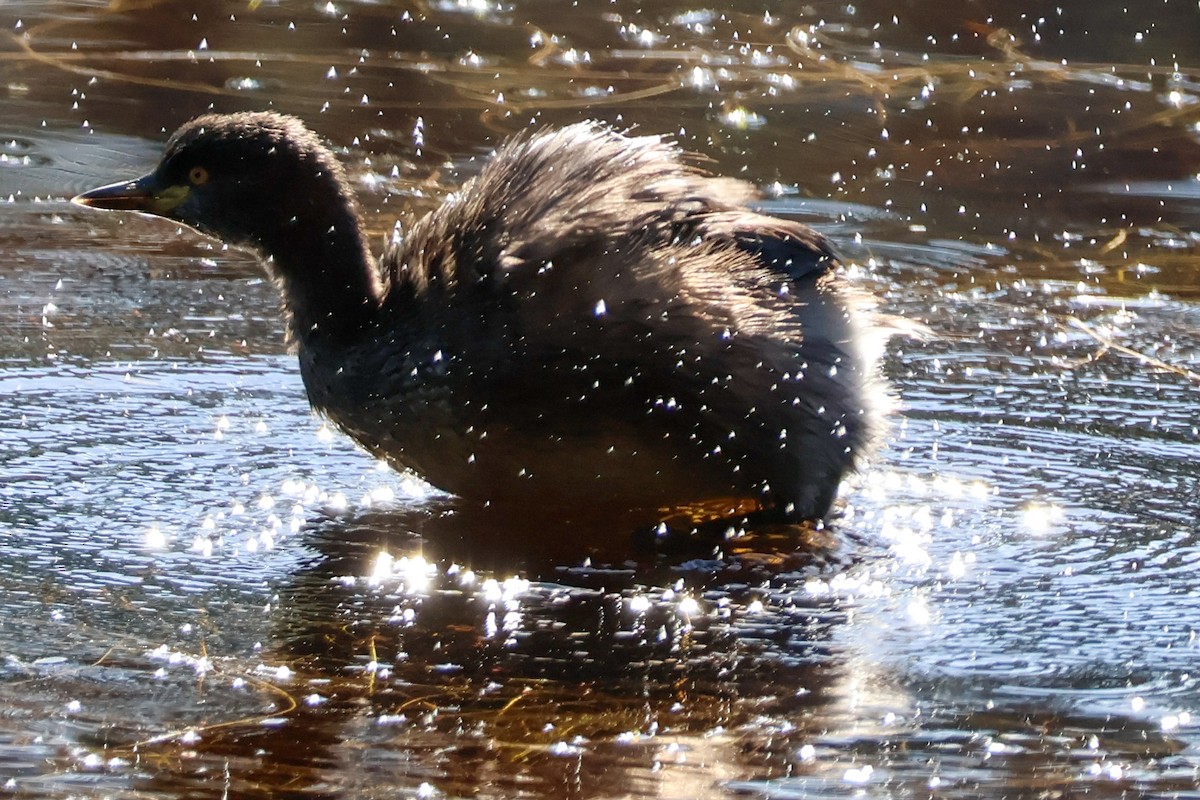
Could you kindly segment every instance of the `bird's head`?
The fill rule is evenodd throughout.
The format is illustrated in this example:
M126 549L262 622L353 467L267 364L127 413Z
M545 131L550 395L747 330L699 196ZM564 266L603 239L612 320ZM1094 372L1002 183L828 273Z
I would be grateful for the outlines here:
M144 212L176 220L230 243L255 245L270 253L302 230L332 230L356 219L355 207L340 162L299 119L272 112L254 112L225 115L205 115L192 120L174 132L156 169L141 178L100 187L75 197L73 202L90 207Z

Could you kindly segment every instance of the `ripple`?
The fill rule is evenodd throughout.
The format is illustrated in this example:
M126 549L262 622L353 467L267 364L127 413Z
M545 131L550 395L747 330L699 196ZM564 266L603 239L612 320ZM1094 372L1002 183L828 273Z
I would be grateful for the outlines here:
M22 156L35 151L35 145L33 141L28 139L13 137L0 137L0 154L12 156Z
M38 151L38 144L31 140L20 138L11 138L0 134L0 168L45 168L53 163L51 157Z

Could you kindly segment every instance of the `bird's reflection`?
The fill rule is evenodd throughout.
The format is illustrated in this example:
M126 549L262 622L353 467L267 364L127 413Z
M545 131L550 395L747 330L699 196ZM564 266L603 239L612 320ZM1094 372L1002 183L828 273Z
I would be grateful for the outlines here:
M150 780L165 791L187 785L192 797L203 773L225 764L228 796L255 796L256 787L282 787L306 797L366 796L385 786L463 797L525 792L555 797L674 796L686 785L698 796L717 783L786 771L776 752L761 748L763 727L785 726L788 736L807 737L807 725L819 726L845 666L829 642L845 611L803 590L804 580L823 568L768 549L775 535L698 557L629 548L612 561L599 560L588 538L531 522L527 549L504 549L513 531L493 532L494 518L438 500L415 507L315 519L300 533L308 558L286 578L271 609L273 632L261 653L263 663L287 665L288 679L263 684L264 719L250 725L213 726L188 747L176 770L161 770Z
M637 527L645 509L631 509L625 514L597 508L591 516L564 517L558 508L531 508L517 514L435 495L409 507L367 511L310 522L305 538L328 567L342 569L347 574L367 574L380 549L396 557L421 557L428 562L486 572L517 574L528 579L619 590L626 584L661 585L686 577L692 586L718 585L736 575L744 582L752 576L758 580L833 563L845 567L855 559L854 547L819 523L776 523L752 508L739 513L736 501L716 499L703 507L659 510L670 523L652 527Z
M330 756L344 759L369 719L389 749L412 754L445 748L435 784L448 793L472 797L487 784L533 781L559 785L565 796L606 796L618 787L670 785L654 773L665 766L702 783L725 778L698 764L738 764L742 748L734 731L765 712L798 720L825 703L825 688L841 669L826 643L841 614L805 599L794 588L797 575L747 581L748 573L763 570L762 560L738 566L735 558L681 561L661 555L588 565L577 540L560 531L529 526L540 547L507 554L497 543L513 541L487 529L484 516L437 504L412 510L316 522L305 534L313 555L281 591L276 656L325 681L332 701L323 709L311 709L294 722L322 729L311 741L329 741ZM713 748L730 752L696 759ZM571 552L571 560L555 562L556 555Z

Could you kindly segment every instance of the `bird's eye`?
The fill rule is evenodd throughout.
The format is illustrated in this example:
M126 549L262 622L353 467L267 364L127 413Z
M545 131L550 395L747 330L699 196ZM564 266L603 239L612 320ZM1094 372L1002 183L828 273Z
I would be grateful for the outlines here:
M209 179L209 172L204 166L195 166L190 169L188 176L190 181L193 185L199 186L205 184Z

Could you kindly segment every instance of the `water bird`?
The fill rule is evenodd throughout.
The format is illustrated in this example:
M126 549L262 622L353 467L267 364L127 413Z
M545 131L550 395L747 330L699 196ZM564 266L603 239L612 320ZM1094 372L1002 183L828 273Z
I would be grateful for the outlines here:
M298 119L269 111L195 117L170 136L157 168L142 178L103 186L73 198L78 205L156 214L261 255L278 288L310 404L368 451L475 505L572 519L609 514L656 526L674 510L712 517L758 514L784 521L818 520L829 514L841 480L858 465L878 433L883 404L868 302L848 286L829 241L806 225L753 211L757 192L744 181L711 175L663 137L627 134L593 121L521 134L499 147L478 174L374 257L345 168L327 146Z

